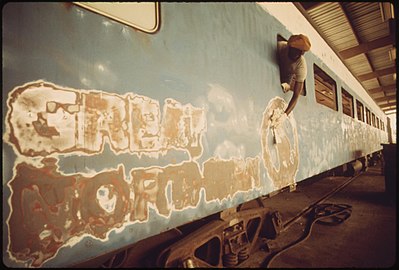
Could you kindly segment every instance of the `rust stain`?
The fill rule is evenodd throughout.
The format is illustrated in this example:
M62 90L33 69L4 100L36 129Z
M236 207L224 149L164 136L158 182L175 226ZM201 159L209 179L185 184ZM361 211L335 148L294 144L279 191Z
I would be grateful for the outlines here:
M4 141L10 144L18 157L13 169L13 178L7 182L11 195L9 199L10 213L7 220L9 231L8 251L12 259L22 262L30 262L31 266L38 267L55 256L61 247L79 242L87 235L105 241L111 231L139 222L149 222L149 208L154 209L158 215L169 217L172 212L198 207L201 191L205 191L205 202L220 201L234 197L239 192L245 192L260 188L260 158L276 190L295 183L295 177L299 167L298 138L295 119L291 116L274 131L279 140L273 145L270 118L275 110L284 110L286 102L278 97L271 100L264 112L261 127L262 157L233 158L228 160L211 158L204 162L202 172L196 158L202 155L202 135L207 129L205 111L190 104L182 104L170 98L166 99L161 116L159 102L148 97L129 93L123 96L95 90L90 91L67 88L39 80L15 88L10 93L7 101L6 134ZM58 171L57 154L98 154L102 152L105 143L109 143L111 150L117 153L124 152L155 157L171 149L186 151L190 154L190 160L177 164L170 164L164 167L149 167L135 168L128 172L129 180L125 179L123 163L116 169L108 169L88 176L80 173L65 175ZM344 120L342 126L345 138L353 152L368 148L366 142L379 142L379 132L366 132L367 126L356 124L352 119ZM91 239L86 239L86 246L94 245ZM363 136L363 141L354 139ZM39 160L41 165L32 165Z
M202 147L200 137L202 131L205 131L206 126L204 110L196 108L190 105L183 105L172 99L167 99L164 111L164 117L162 125L162 133L163 143L167 145L172 145L178 148L187 148L190 154L194 158L200 156L202 153Z
M48 137L52 138L54 136L58 136L60 135L58 131L53 127L49 127L47 124L47 120L43 117L42 113L38 113L38 117L37 120L33 121L32 123L35 130L40 136Z
M53 257L60 247L64 245L72 236L79 236L88 233L100 238L104 238L107 232L112 228L118 228L123 224L126 212L129 207L128 185L123 180L123 172L121 167L118 171L104 172L89 178L79 175L64 176L57 171L56 158L46 158L41 161L45 165L41 169L25 163L16 164L16 176L9 183L12 193L10 202L12 207L8 222L9 230L9 249L17 260L24 260L33 259L32 266L39 266L47 259ZM110 213L103 209L96 198L97 191L104 186L112 186L112 195L117 194L114 211Z
M227 160L220 160L213 158L204 163L204 180L207 186L212 186L212 188L206 188L206 198L209 200L221 199L229 197L233 197L236 191L246 191L256 187L260 187L260 177L259 158L255 157L256 158L246 158L246 160L237 159Z
M127 129L127 120L128 122L125 100L121 97L112 94L91 92L93 93L82 93L82 107L84 118L84 128L82 148L90 152L100 152L103 147L105 137L108 137L110 141L112 149L117 152L127 149L129 145L129 135Z
M197 207L200 201L201 188L205 191L205 201L222 200L234 197L237 192L244 192L260 188L260 157L225 160L212 158L204 162L202 172L195 158L202 155L201 135L206 131L205 111L189 104L183 105L172 99L166 99L162 119L158 102L147 97L129 94L123 96L97 91L87 91L64 88L39 80L14 89L8 96L7 135L4 140L13 146L17 155L39 158L41 165L31 165L32 159L15 162L14 177L7 183L12 193L9 200L10 212L7 222L9 229L9 254L17 261L31 261L32 266L39 267L47 260L54 257L60 248L80 241L86 234L105 241L111 231L136 222L147 222L149 218L149 207L153 208L158 214L167 217L174 211L181 211L190 207ZM134 168L129 173L131 181L124 178L124 165L87 176L80 174L65 175L59 172L56 158L47 156L51 154L72 153L101 153L105 142L109 143L114 152L129 151L136 154L158 154L171 148L188 151L192 157L189 161L163 167Z
M244 161L239 159L227 161L213 159L206 162L202 174L196 162L186 162L174 166L133 169L130 173L133 178L131 184L123 177L123 164L116 170L110 170L88 177L79 174L69 175L63 175L59 173L55 158L43 158L43 167L36 167L24 162L16 165L16 175L9 183L12 192L10 204L12 209L8 220L10 244L8 248L12 255L18 260L24 261L32 259L32 266L36 267L42 265L44 261L54 256L61 247L74 237L79 237L89 234L99 239L106 239L109 232L113 229L118 228L134 222L148 220L149 207L153 207L160 215L169 216L172 211L179 211L199 205L201 188L206 189L206 200L222 200L233 196L236 192L249 190L260 187L259 170L259 158L248 158ZM172 200L168 202L166 187L170 182L172 186Z
M201 137L206 128L205 113L203 109L196 108L189 104L183 105L173 99L167 99L162 120L160 117L159 103L147 97L136 95L129 93L124 96L98 91L89 91L66 88L42 81L38 81L17 87L11 92L8 101L9 112L6 118L8 123L8 142L15 147L21 155L33 157L64 153L85 153L90 154L102 152L105 142L109 142L112 150L117 153L129 151L136 154L158 154L173 148L187 151L194 159L202 154Z
M149 98L142 96L135 96L129 104L131 104L131 115L130 128L131 132L130 143L130 151L137 152L157 150L161 150L160 139L160 111L158 102Z

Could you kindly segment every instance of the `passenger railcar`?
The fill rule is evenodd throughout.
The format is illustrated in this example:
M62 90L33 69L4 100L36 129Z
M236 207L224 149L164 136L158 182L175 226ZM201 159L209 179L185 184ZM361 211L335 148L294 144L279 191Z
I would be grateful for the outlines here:
M156 264L163 266L235 266L250 255L253 240L261 234L266 223L267 207L254 211L244 206L258 198L288 188L294 189L296 183L336 167L368 156L381 150L381 143L387 142L386 117L328 46L291 3L132 3L127 7L114 4L114 8L76 3L14 3L3 6L3 71L2 90L3 126L3 262L10 267L65 267L89 264L106 265L107 255L128 252L128 247L141 243L129 256L133 265L157 248L159 254ZM312 43L311 51L305 54L308 70L304 92L287 121L273 134L270 128L270 117L274 110L284 110L293 92L284 94L280 88L279 69L276 57L277 41L298 33L308 34ZM202 229L185 236L184 231L195 221Z

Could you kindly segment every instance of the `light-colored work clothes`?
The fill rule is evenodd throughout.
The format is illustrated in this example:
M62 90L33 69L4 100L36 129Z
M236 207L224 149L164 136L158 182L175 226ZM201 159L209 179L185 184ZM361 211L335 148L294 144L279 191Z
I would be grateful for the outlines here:
M281 82L290 84L292 89L293 81L300 82L304 82L307 75L307 68L305 59L303 55L296 61L292 61L288 56L288 45L286 41L279 41L277 46L278 52L280 70Z

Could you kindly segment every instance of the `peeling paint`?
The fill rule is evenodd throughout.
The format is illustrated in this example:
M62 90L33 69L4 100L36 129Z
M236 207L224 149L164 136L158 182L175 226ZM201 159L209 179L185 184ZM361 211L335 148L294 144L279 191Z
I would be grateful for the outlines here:
M129 93L123 96L95 90L87 91L61 87L54 84L42 81L36 81L17 87L10 92L8 102L9 111L6 118L8 125L6 140L15 147L18 153L27 157L47 156L51 154L85 153L90 154L100 153L103 149L105 142L108 142L115 153L130 152L139 155L144 154L157 155L170 149L180 149L187 150L194 159L202 154L201 136L206 127L205 114L203 109L195 108L190 104L183 105L172 99L166 99L162 121L160 117L160 110L158 102L147 97Z
M89 234L96 238L106 240L109 233L114 229L123 227L136 222L148 221L149 207L153 207L159 215L169 216L172 211L180 211L190 207L196 207L200 199L200 190L204 189L206 193L206 201L230 199L238 192L249 191L260 187L260 171L258 158L223 160L212 159L205 162L203 173L196 162L188 162L172 166L135 169L130 172L133 181L128 183L123 174L123 165L119 166L118 170L111 170L102 172L91 177L86 177L80 174L68 175L62 175L58 170L55 158L44 158L42 162L44 166L40 168L24 163L16 164L16 175L9 183L12 194L10 201L11 212L7 223L10 231L9 238L9 251L16 260L21 261L33 259L32 266L39 266L48 259L54 256L61 247L68 244L70 240ZM171 184L171 198L168 199L167 188ZM30 224L22 227L21 224Z
M172 212L198 206L202 189L205 202L220 201L233 198L238 192L246 192L261 188L259 158L244 157L228 159L211 158L203 163L202 170L195 158L202 155L201 134L207 130L204 111L189 105L183 105L169 97L165 102L162 121L158 102L147 97L129 94L124 97L96 90L87 91L65 88L41 81L37 81L16 88L9 94L7 124L8 141L21 156L15 163L13 178L7 184L12 192L9 199L10 213L7 222L9 229L8 253L18 262L32 261L32 266L37 267L56 255L61 247L77 243L87 235L106 241L110 232L138 222L149 222L149 208L154 209L159 216L169 217ZM123 164L119 164L117 169L105 169L101 172L66 174L60 172L57 163L61 154L101 153L105 142L109 143L112 150L116 153L123 151L157 154L168 149L178 149L189 152L192 158L188 161L163 167L150 167L134 168L125 177ZM40 165L30 162L33 158L39 160Z
M295 184L295 177L299 167L298 136L297 134L296 123L291 113L286 121L273 130L271 126L271 116L275 110L284 110L287 105L285 101L279 97L270 100L268 105L263 114L261 133L262 151L263 163L267 171L268 176L273 182L276 188L279 189L290 185ZM278 137L277 142L275 143L269 143L274 140L273 136ZM273 131L276 134L272 134ZM275 153L273 156L272 152Z

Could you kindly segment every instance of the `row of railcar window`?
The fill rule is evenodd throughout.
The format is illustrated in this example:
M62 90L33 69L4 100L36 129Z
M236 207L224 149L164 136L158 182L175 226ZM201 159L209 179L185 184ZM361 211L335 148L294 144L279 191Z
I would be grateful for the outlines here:
M314 73L315 93L317 102L338 112L337 89L335 80L331 77L319 67L314 63ZM365 109L366 117L364 117L364 105L358 100L356 100L356 105L357 119L379 129L385 131L385 125L383 121L377 117L366 107ZM354 104L354 98L348 91L343 88L341 88L342 103L343 113L355 119L354 112L355 111Z
M314 77L315 91L316 101L321 104L338 112L337 91L336 81L332 78L324 71L318 66L315 64L313 65ZM385 131L385 125L383 121L377 117L366 107L366 109L360 100L356 100L356 109L357 119L379 129ZM354 98L348 91L341 87L342 105L343 113L355 119L355 111ZM278 33L277 37L277 41L288 41ZM306 97L306 81L305 79L304 88L300 94Z
M335 80L328 75L328 74L315 64L313 65L314 75L315 91L316 101L321 104L338 112L337 89ZM358 100L356 100L356 105L357 119L379 129L385 131L385 126L383 121L377 117L366 107L366 120L364 113L364 105ZM343 88L341 88L342 103L343 113L355 119L355 111L354 98L348 91ZM301 93L301 95L306 96L306 79L305 81L304 88ZM285 40L281 35L277 35L277 41Z

